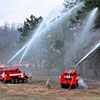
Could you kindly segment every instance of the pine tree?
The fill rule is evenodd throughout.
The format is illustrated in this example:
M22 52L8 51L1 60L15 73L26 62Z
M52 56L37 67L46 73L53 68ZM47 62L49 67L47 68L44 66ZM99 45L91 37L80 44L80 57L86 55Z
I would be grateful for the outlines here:
M85 7L83 7L84 9L89 11L93 9L94 8L98 7L100 10L100 0L80 0L84 2Z
M33 34L33 29L34 31L43 19L41 16L39 17L38 18L32 15L31 14L30 18L26 18L26 22L25 20L24 23L22 27L18 28L18 31L21 32L20 41L19 42L23 43L24 42L28 39L26 38L32 35L30 34Z
M86 14L90 11L97 7L98 7L98 15L95 22L95 28L99 28L100 26L100 22L99 24L100 20L100 0L79 0L84 2L84 6L81 11L78 12L80 16L80 17Z

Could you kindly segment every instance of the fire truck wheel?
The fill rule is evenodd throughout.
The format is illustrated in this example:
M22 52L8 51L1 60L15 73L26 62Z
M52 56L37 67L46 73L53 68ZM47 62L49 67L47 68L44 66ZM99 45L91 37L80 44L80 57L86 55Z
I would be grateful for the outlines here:
M13 77L11 80L12 85L13 84L15 83L15 79Z
M26 76L23 80L24 84L25 83L29 80L28 79Z
M65 85L63 84L61 84L61 88L65 88Z
M78 88L78 82L75 86L75 88Z
M18 78L15 78L15 83L18 83Z

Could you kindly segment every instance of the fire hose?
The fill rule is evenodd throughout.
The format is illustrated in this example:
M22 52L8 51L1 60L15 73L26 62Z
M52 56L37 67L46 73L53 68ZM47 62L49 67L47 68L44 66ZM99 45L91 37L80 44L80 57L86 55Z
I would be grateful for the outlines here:
M68 89L71 89L73 81L73 77L70 85Z

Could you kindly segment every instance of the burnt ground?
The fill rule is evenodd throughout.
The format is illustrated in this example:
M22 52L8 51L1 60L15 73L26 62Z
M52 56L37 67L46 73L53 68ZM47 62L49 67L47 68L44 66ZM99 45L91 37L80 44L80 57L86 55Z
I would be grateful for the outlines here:
M50 77L50 73L47 77L45 74L44 78L42 75L37 76L39 77L34 76L31 84L27 83L23 83L13 84L5 83L7 84L0 83L0 100L100 100L100 81L96 80L93 80L87 79L84 81L88 84L89 88L87 89L81 89L83 88L75 89L61 89L58 81L56 79L58 78L51 77L51 83L52 87L51 89L47 89L45 85L46 80L44 80L48 77Z

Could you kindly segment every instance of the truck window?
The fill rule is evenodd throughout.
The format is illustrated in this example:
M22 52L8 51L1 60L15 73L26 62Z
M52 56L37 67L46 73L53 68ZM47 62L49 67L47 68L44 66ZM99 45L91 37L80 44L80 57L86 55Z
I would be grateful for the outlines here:
M73 75L77 75L75 72Z

